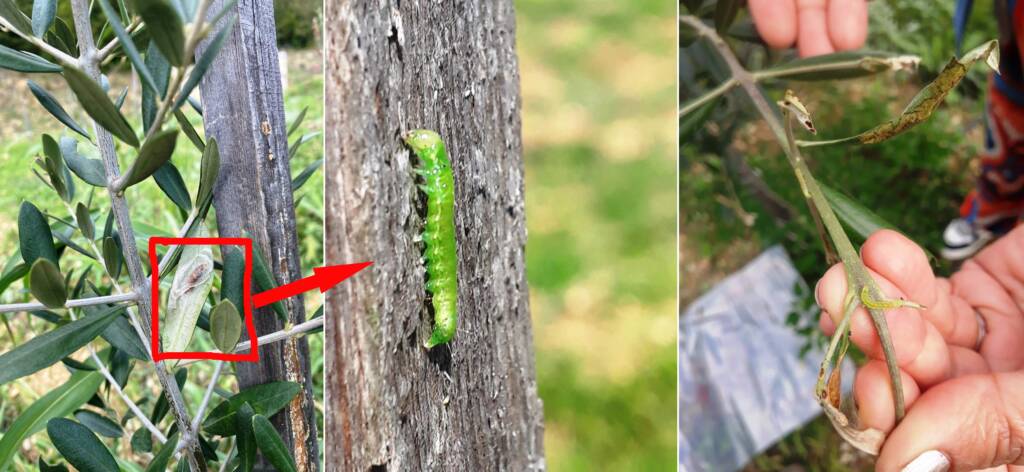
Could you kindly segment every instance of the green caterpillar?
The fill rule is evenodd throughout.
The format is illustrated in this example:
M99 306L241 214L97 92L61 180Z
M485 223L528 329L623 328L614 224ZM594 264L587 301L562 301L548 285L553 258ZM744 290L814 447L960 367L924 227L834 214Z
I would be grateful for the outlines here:
M425 255L428 280L425 288L432 294L435 321L434 330L425 345L428 349L448 342L454 337L457 323L457 261L454 220L454 184L451 166L444 144L438 133L428 130L412 130L404 136L404 141L420 160L421 166L414 170L425 179L425 184L418 187L428 196L427 215L422 237L426 247Z

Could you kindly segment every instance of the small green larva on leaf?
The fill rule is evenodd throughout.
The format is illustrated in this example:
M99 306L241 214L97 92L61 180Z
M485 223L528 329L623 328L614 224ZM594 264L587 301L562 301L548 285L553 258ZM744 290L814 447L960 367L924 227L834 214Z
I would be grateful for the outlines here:
M427 215L422 236L425 246L426 269L428 277L426 288L432 295L432 302L434 309L435 324L432 334L424 346L428 349L450 341L455 334L457 322L457 261L454 220L454 184L451 166L444 144L437 132L427 130L412 130L404 136L405 143L419 159L421 165L414 170L423 177L425 184L418 187L427 195Z

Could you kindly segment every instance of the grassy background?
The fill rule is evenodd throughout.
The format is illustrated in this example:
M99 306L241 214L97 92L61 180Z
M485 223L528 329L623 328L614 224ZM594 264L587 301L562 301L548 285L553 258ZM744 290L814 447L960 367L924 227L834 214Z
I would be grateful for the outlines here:
M675 461L675 243L675 172L672 148L674 136L675 4L649 0L630 2L566 0L554 1L528 0L516 2L518 50L522 79L528 239L527 257L540 395L544 402L547 460L551 470L670 470Z
M814 225L781 147L753 112L747 113L750 104L738 91L725 100L698 135L680 142L680 306L684 307L715 283L773 244L782 244L810 287L828 267ZM976 154L982 144L981 117L986 70L977 66L931 118L907 133L878 145L820 147L804 152L816 178L867 206L934 254L940 253L942 229L958 214L958 207L977 175ZM870 2L869 49L920 55L922 68L916 73L883 74L868 78L838 82L801 82L766 84L766 89L772 99L780 98L787 87L794 90L811 112L822 139L852 135L870 128L896 115L955 53L952 27L952 4L916 0L900 2ZM822 416L789 436L747 464L748 471L810 470L814 471L873 470L873 460L849 447ZM775 221L760 197L747 186L725 162L727 148L739 155L773 192L789 204L797 218L783 224ZM997 36L990 4L977 4L963 45L965 51ZM731 43L744 63L754 69L788 59L781 53L735 41ZM793 319L793 328L811 343L824 341L814 319ZM934 267L939 274L948 274L954 267L939 261ZM862 240L849 232L855 245ZM692 47L681 52L696 54Z

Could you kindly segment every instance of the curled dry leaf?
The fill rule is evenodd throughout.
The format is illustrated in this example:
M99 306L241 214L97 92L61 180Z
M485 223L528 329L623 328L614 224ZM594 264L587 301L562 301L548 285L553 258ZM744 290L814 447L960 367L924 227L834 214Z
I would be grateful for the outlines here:
M998 41L992 40L968 52L960 59L952 58L933 81L920 90L900 114L891 120L854 136L845 138L822 141L802 141L797 143L804 147L854 142L865 144L873 144L889 139L910 129L931 116L949 93L966 75L969 68L983 58L988 67L999 73L999 48Z
M809 112L792 90L787 90L783 99L777 103L779 106L792 112L794 116L807 130L813 134L816 134L816 129L814 125Z

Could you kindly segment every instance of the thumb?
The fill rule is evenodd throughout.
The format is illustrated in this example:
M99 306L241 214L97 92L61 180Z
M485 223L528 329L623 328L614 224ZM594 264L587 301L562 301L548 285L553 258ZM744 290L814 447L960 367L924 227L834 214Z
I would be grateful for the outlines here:
M923 394L885 442L876 466L877 471L898 471L926 451L938 450L950 460L949 471L966 471L1013 463L1024 464L1024 372L971 375L950 380L934 387Z

